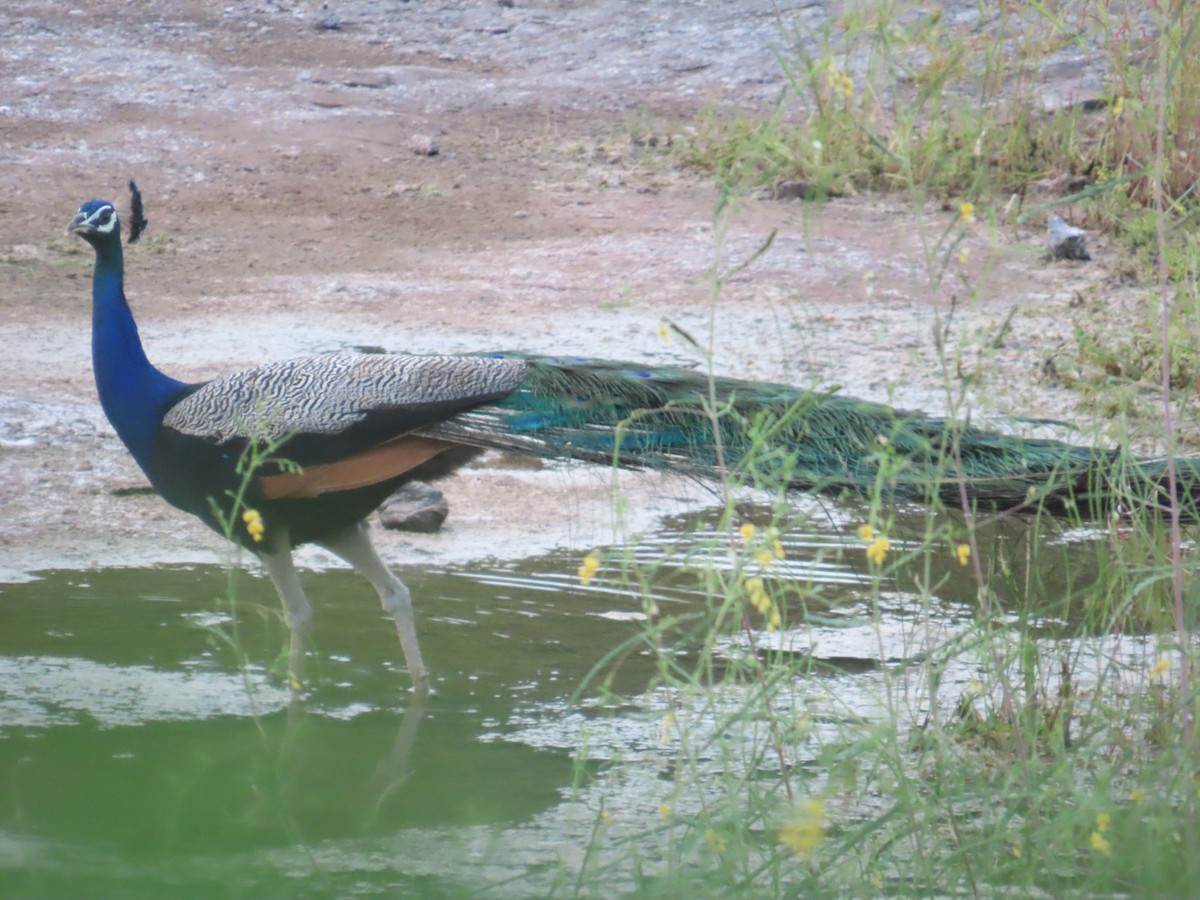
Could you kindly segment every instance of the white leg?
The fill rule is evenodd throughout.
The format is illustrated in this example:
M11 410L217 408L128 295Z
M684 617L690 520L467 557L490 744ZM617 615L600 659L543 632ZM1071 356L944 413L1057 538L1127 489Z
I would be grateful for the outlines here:
M289 669L290 681L294 686L303 680L303 657L312 622L312 610L293 564L290 549L277 552L261 552L260 558L280 597L283 604L286 622L290 631ZM286 547L286 540L281 543Z
M406 586L391 572L377 554L369 539L365 524L361 522L319 542L323 546L347 562L370 582L379 594L384 609L394 618L402 649L415 688L422 691L427 685L427 671L420 653L410 592Z

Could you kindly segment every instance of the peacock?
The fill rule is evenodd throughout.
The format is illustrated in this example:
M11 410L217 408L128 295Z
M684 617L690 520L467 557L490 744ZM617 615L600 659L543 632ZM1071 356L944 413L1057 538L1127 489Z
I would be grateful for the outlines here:
M105 415L154 488L168 502L234 539L258 557L280 596L291 635L290 664L298 669L313 613L292 561L293 548L313 541L346 561L372 584L396 626L411 680L422 689L429 675L420 651L410 593L374 550L363 520L405 480L443 476L486 448L633 468L666 469L701 478L726 477L740 484L836 494L879 491L894 500L1097 515L1127 500L1161 505L1167 498L1168 463L1047 439L1027 439L826 392L708 375L701 370L575 357L548 357L509 352L435 356L337 353L274 361L198 384L176 381L149 363L125 294L121 222L113 203L94 199L82 205L67 228L94 248L92 351L95 382ZM1196 465L1177 459L1180 499L1194 506L1198 482ZM131 244L146 222L133 182Z

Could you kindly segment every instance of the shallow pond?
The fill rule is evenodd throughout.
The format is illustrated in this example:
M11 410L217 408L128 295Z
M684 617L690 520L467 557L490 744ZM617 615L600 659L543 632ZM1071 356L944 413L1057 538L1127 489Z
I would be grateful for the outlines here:
M567 896L600 816L650 823L669 790L670 743L662 718L678 701L646 689L655 671L650 654L633 652L618 666L607 687L635 700L607 707L588 702L601 689L587 675L609 652L641 630L639 595L607 578L585 588L575 575L579 554L560 553L512 564L477 565L457 571L401 570L418 603L419 629L436 690L423 705L411 697L394 634L367 583L347 571L306 574L317 615L310 693L298 703L266 673L286 640L270 583L245 571L233 576L239 615L229 616L230 573L220 567L53 571L25 584L0 586L0 896L56 897ZM913 606L911 590L893 581L873 601L859 537L849 534L789 532L782 572L819 590L822 610L778 636L830 663L812 677L825 683L816 692L799 683L790 702L819 724L797 747L794 763L815 759L821 728L849 715L870 717L883 692L879 673L916 657L973 621L975 590L966 572L950 562L938 574L937 600ZM656 601L670 611L704 605L668 552L695 539L670 529L647 537L624 558L658 566ZM972 659L958 659L942 680L961 687L974 677ZM1063 545L1082 569L1096 550L1084 539ZM629 766L605 783L604 764L618 757ZM582 684L583 702L570 702Z

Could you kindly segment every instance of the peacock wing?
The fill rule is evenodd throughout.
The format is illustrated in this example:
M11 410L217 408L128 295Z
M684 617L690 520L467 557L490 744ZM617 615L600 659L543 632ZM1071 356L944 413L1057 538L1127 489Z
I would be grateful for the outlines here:
M271 447L273 456L294 466L266 465L260 481L269 497L301 497L354 488L394 478L455 444L411 433L415 430L508 395L522 383L526 364L519 360L474 357L363 355L305 356L263 365L209 381L177 402L162 419L167 438L177 435L222 448L222 457L232 458L252 443Z

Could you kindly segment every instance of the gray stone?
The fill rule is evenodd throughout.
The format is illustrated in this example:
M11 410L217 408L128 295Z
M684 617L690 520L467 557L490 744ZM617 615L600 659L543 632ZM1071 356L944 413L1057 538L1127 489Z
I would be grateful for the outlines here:
M414 134L410 139L410 147L413 152L418 155L431 157L439 154L439 148L436 142L431 136L423 134Z
M1086 232L1079 228L1068 224L1060 216L1050 216L1047 221L1048 239L1050 253L1054 259L1068 259L1086 261L1091 259L1086 248Z
M440 529L449 511L448 505L442 493L425 482L413 481L402 486L385 501L380 510L380 521L385 528L419 533L433 533Z

